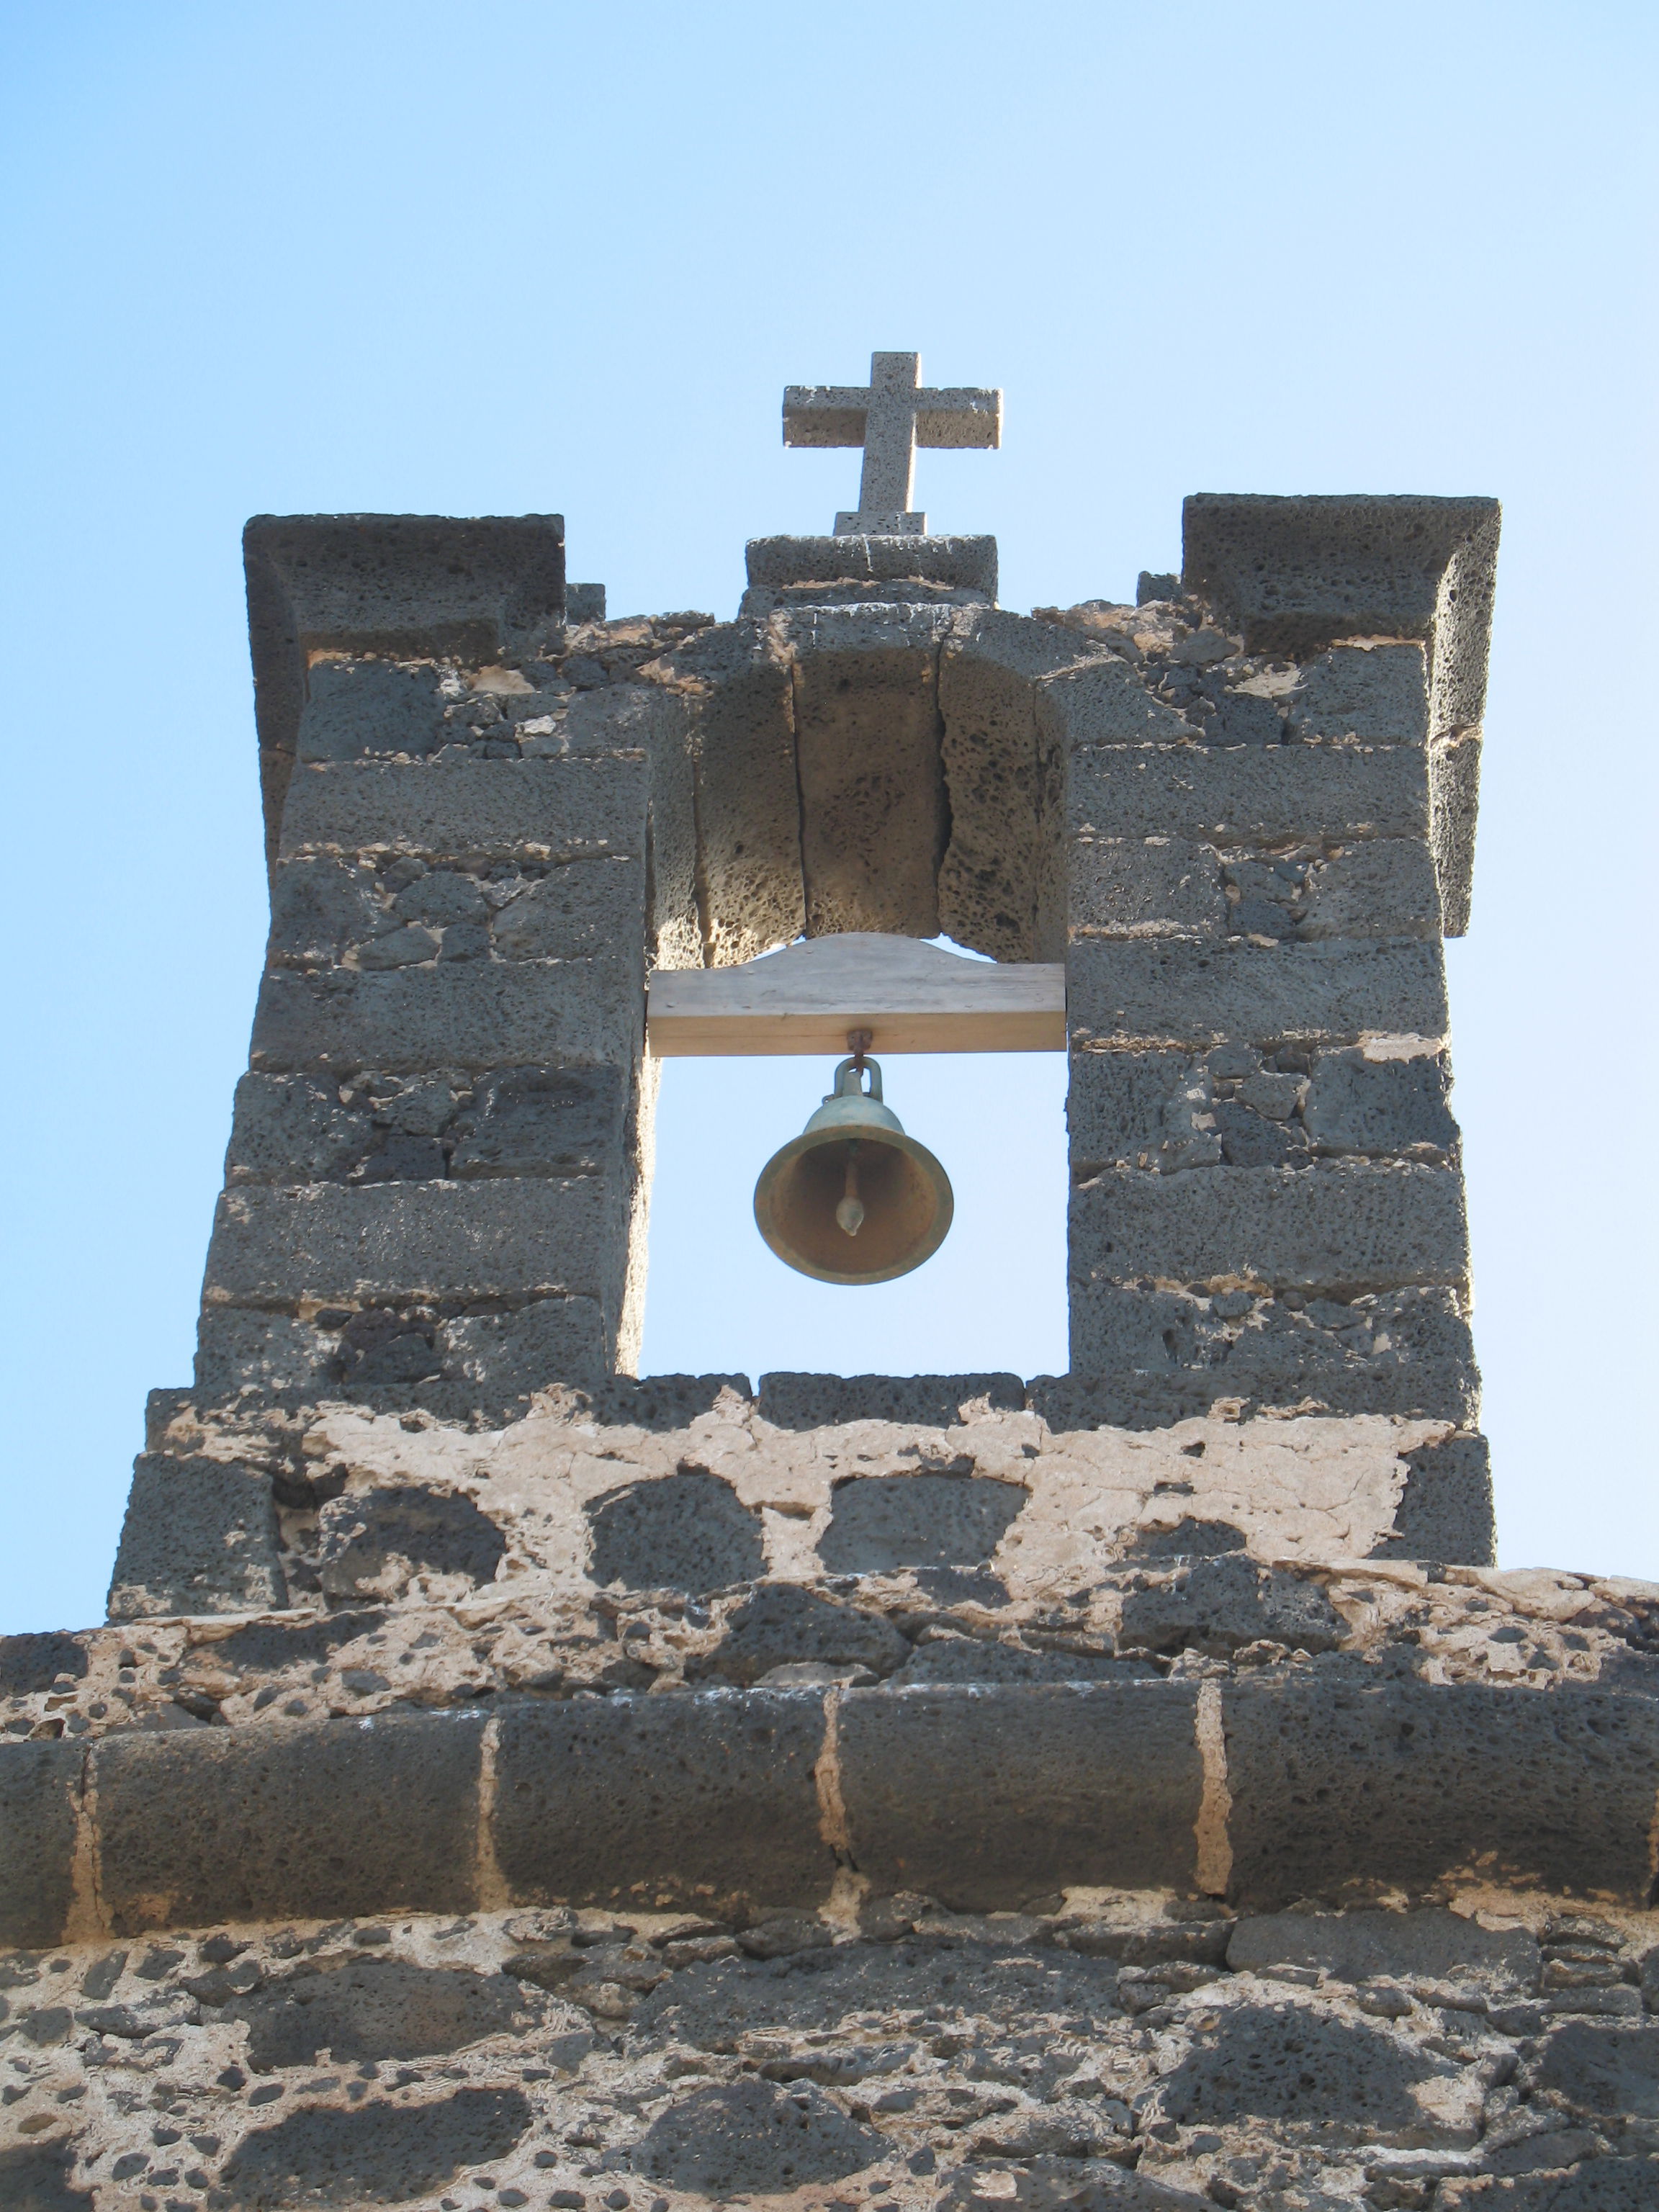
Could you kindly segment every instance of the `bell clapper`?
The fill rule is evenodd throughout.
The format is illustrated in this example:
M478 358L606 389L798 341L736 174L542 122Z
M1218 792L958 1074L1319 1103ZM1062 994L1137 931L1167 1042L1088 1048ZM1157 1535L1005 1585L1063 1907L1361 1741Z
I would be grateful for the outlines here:
M859 1195L857 1157L858 1145L855 1139L849 1146L845 1175L844 1194L836 1206L836 1218L839 1226L849 1237L856 1236L865 1219L865 1207Z

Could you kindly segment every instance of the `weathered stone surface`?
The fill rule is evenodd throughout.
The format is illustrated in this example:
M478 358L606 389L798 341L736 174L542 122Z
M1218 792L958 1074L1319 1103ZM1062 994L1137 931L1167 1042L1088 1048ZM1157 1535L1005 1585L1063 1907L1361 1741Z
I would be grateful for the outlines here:
M511 1978L465 1970L421 1967L396 1958L360 1957L302 1964L286 1975L246 1995L233 1995L224 2008L229 2020L246 2025L248 2063L257 2073L313 2063L326 2050L335 2063L396 2059L450 2052L483 2039L532 2025L543 2008Z
M210 1298L274 1301L310 1297L353 1301L373 1293L483 1295L555 1291L597 1297L614 1310L625 1253L620 1219L622 1198L607 1177L546 1177L353 1186L319 1185L295 1191L234 1186L221 1199L207 1270Z
M959 1911L1008 1910L1072 1884L1128 1887L1190 1878L1202 1776L1194 1730L1194 1692L1174 1683L1012 1686L988 1693L968 1687L847 1692L838 1715L840 1789L856 1863L878 1889L920 1888ZM1033 1804L1044 1808L1041 1822L1030 1819Z
M416 1577L459 1577L471 1586L492 1583L507 1547L500 1528L465 1495L409 1486L347 1492L322 1507L319 1556L322 1587L331 1599L399 1595Z
M953 1635L923 1643L887 1681L890 1688L962 1683L1055 1683L1099 1681L1121 1683L1158 1679L1158 1670L1145 1661L1118 1659L1105 1654L1058 1649L1031 1650L970 1636Z
M1441 897L1432 857L1424 844L1410 839L1372 839L1356 843L1309 868L1304 909L1294 932L1298 941L1402 938L1437 939L1442 933Z
M1328 1154L1430 1156L1451 1153L1458 1141L1457 1126L1447 1103L1451 1073L1444 1054L1370 1062L1358 1048L1316 1054L1302 1116L1310 1140L1318 1152Z
M1432 825L1432 848L1443 902L1444 933L1450 938L1465 934L1469 925L1482 743L1480 729L1457 731L1434 744L1429 757Z
M711 1673L743 1687L758 1681L779 1666L814 1662L837 1668L864 1668L877 1674L888 1674L910 1655L908 1642L880 1615L835 1601L793 1584L779 1583L761 1588L732 1615L725 1635L705 1664Z
M494 1837L496 1862L514 1895L547 1904L646 1900L656 1909L719 1909L721 1900L813 1905L827 1895L836 1862L821 1836L813 1770L823 1738L822 1698L808 1692L771 1692L747 1697L639 1698L513 1707L500 1716Z
M628 1091L620 1070L599 1066L548 1067L522 1066L492 1074L476 1084L471 1102L456 1116L451 1170L457 1178L621 1173Z
M642 962L629 964L610 953L603 958L542 962L474 961L370 974L343 969L314 975L275 970L265 976L256 1012L251 1063L270 1073L306 1067L336 1069L344 1075L368 1066L392 1073L446 1067L480 1070L514 1065L599 1060L629 1066L643 1031Z
M1085 936L1221 938L1231 928L1218 857L1212 848L1166 836L1144 840L1090 836L1074 840L1070 848L1068 915L1073 932Z
M1152 746L1080 746L1071 753L1066 768L1068 834L1136 838L1165 836L1222 846L1278 845L1291 839L1327 840L1356 836L1425 838L1430 824L1429 764L1424 750L1413 746L1290 745L1251 749L1182 744Z
M599 956L643 937L646 918L647 875L643 860L611 857L559 863L499 912L492 925L491 941L497 953L505 958L571 960Z
M1428 737L1427 665L1423 646L1415 643L1371 647L1339 646L1303 665L1289 698L1291 726L1303 739L1358 739L1374 744L1425 744Z
M307 763L354 761L374 756L417 757L430 754L459 732L446 724L441 668L430 662L401 665L392 662L341 659L320 662L308 672L307 702L300 720L296 743L297 760Z
M927 611L847 609L793 618L793 698L807 933L816 936L855 930L890 931L926 939L940 930L937 882L950 826L942 769L937 682L943 619Z
M1262 1638L1312 1652L1331 1650L1346 1639L1343 1623L1318 1585L1258 1565L1238 1553L1202 1559L1180 1571L1169 1585L1127 1594L1122 1601L1121 1643L1166 1654L1187 1649L1225 1655Z
M1338 1893L1350 1881L1424 1892L1456 1869L1480 1862L1486 1878L1634 1899L1648 1893L1647 1830L1659 1773L1659 1712L1646 1701L1573 1686L1550 1693L1397 1682L1381 1688L1311 1678L1237 1683L1224 1691L1235 1897L1265 1907Z
M866 1479L840 1484L835 1493L830 1526L818 1543L818 1556L830 1572L878 1573L911 1565L975 1565L988 1560L1026 1503L1030 1493L1017 1485L960 1474L919 1474Z
M1224 2026L1202 2036L1161 2087L1158 2101L1163 2115L1183 2125L1229 2124L1245 2118L1309 2121L1364 2130L1369 2140L1418 2139L1431 2115L1411 2093L1427 2080L1451 2077L1454 2068L1413 2048L1381 2027L1321 2019L1293 2003L1231 2008L1224 2015Z
M993 1408L1017 1410L1024 1407L1024 1388L1019 1376L1008 1373L901 1376L844 1376L775 1371L761 1376L758 1405L761 1419L784 1429L803 1430L866 1419L908 1422L935 1426L954 1425L965 1408L981 1402Z
M777 536L750 540L745 551L747 580L751 588L772 591L799 585L842 580L920 581L970 590L988 601L994 599L997 583L997 541L990 536L934 535L880 537L858 535Z
M1435 945L1407 940L1207 946L1180 941L1127 942L1091 939L1073 942L1066 957L1069 1021L1074 1050L1097 1045L1183 1045L1201 1048L1231 1041L1264 1046L1352 1043L1369 1033L1440 1038L1448 1026L1442 955Z
M939 707L943 723L941 753L950 808L950 839L939 873L939 926L954 941L996 958L1021 961L1055 957L1059 945L1039 944L1040 887L1054 864L1047 848L1058 841L1054 773L1043 759L1036 718L1036 684L1081 657L1080 641L1025 618L988 611L965 635L947 641L939 670Z
M1439 1443L1416 1448L1402 1455L1410 1472L1396 1511L1394 1534L1378 1544L1372 1555L1486 1564L1495 1559L1496 1532L1488 1443L1483 1436L1455 1434Z
M1525 1929L1487 1929L1474 1919L1442 1910L1358 1911L1340 1913L1288 1912L1241 1919L1233 1927L1225 1956L1233 1972L1251 1972L1281 1964L1317 1969L1339 1981L1359 1984L1378 1977L1418 1977L1434 1982L1510 1994L1531 1994L1537 1987L1541 1962L1536 1939Z
M58 1632L34 1632L0 1637L0 1694L17 1696L50 1689L59 1674L84 1679L88 1664L84 1644L70 1635Z
M256 2130L245 2137L222 2170L223 2192L229 2205L252 2212L295 2203L348 2207L364 2203L395 2203L438 2190L464 2168L503 2156L526 2131L533 2116L525 2095L517 2089L465 2088L435 2102L396 2105L379 2097L349 2111L325 2106L298 2106L270 2127Z
M1575 2112L1600 2118L1659 2118L1659 2027L1606 2027L1573 2020L1554 2029L1527 2064L1524 2079L1528 2090L1552 2093Z
M71 1864L76 1835L76 1807L85 1754L73 1743L43 1741L0 1744L0 1945L46 1946L58 1941L67 1919L72 1899Z
M1152 696L1125 660L1109 655L1087 658L1048 678L1041 685L1037 711L1040 738L1061 752L1080 747L1164 745L1194 738L1198 733L1173 707Z
M14 2212L91 2212L94 2200L90 2193L70 2186L69 2176L72 2160L65 2138L42 2144L23 2143L0 2149L0 2200Z
M496 860L564 860L613 854L642 856L651 777L643 757L597 755L523 761L441 760L425 763L353 762L297 768L289 788L283 820L282 850L285 859L318 854L447 855Z
M848 2117L839 2106L811 2084L789 2091L750 2077L726 2085L698 2087L668 2106L625 2154L628 2169L643 2178L717 2198L739 2190L775 2193L843 2178L875 2162L886 2150L885 2140L874 2128Z
M1431 654L1431 727L1462 727L1480 722L1484 695L1499 515L1498 501L1483 498L1198 495L1183 502L1183 586L1213 603L1228 623L1241 628L1250 651L1300 655L1346 637L1427 639Z
M288 1603L270 1475L257 1469L200 1456L179 1459L145 1453L137 1461L109 1595L111 1619L247 1610Z
M668 1588L700 1595L757 1578L765 1571L765 1550L759 1516L740 1501L729 1484L704 1469L685 1466L672 1476L629 1484L599 1498L586 1509L591 1534L591 1571L596 1583L638 1589Z
M1224 1288L1242 1282L1301 1292L1386 1290L1428 1282L1461 1288L1467 1281L1468 1260L1462 1178L1453 1170L1414 1164L1331 1162L1304 1169L1213 1168L1176 1176L1152 1176L1136 1169L1110 1168L1073 1193L1071 1204L1071 1272L1074 1285L1158 1278Z
M157 1926L405 1909L459 1911L472 1903L478 1823L477 1775L483 1716L475 1711L279 1726L252 1733L213 1729L105 1739L94 1751L103 1902L114 1933L129 1936Z

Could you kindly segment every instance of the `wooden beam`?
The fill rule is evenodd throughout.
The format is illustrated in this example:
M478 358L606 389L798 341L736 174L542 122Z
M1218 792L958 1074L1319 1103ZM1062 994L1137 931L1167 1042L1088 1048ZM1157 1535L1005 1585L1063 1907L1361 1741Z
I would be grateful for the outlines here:
M878 933L849 933L802 942L738 966L653 972L648 980L647 1048L658 1056L845 1054L849 1030L868 1030L873 1054L1063 1050L1066 1042L1064 967L1060 964L997 963L970 959L915 939Z

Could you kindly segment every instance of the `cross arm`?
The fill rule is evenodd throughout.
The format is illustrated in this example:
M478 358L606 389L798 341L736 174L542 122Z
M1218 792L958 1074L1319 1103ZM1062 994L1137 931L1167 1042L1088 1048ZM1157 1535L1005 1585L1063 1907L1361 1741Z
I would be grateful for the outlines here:
M856 447L864 445L870 396L869 387L811 386L787 386L783 398L783 438L785 446L800 447Z
M915 444L927 448L1000 448L1002 422L1002 392L957 386L920 389L915 395Z

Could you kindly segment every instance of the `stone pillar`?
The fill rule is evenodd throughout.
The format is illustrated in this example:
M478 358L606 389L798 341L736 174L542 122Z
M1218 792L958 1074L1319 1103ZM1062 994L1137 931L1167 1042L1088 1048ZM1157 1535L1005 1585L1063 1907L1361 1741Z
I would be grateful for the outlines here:
M349 1400L385 1411L417 1404L449 1420L501 1420L552 1380L591 1384L635 1364L642 1293L652 1084L642 1051L647 965L698 957L681 703L628 678L678 632L671 623L629 645L608 629L609 666L563 624L562 527L556 517L457 524L400 517L256 520L246 544L266 801L273 814L270 938L206 1268L193 1403L198 1410ZM155 1457L140 1463L115 1582L118 1613L283 1601L268 1536L272 1503L210 1460Z
M1066 762L1067 967L1070 1034L1072 1418L1127 1427L1152 1427L1213 1407L1430 1416L1455 1425L1439 1460L1446 1558L1484 1557L1490 1528L1471 1339L1469 1269L1457 1127L1451 1114L1442 932L1464 926L1497 507L1481 501L1204 499L1188 502L1185 597L1062 617L1083 629L1112 622L1118 654L1048 679L1040 708Z

